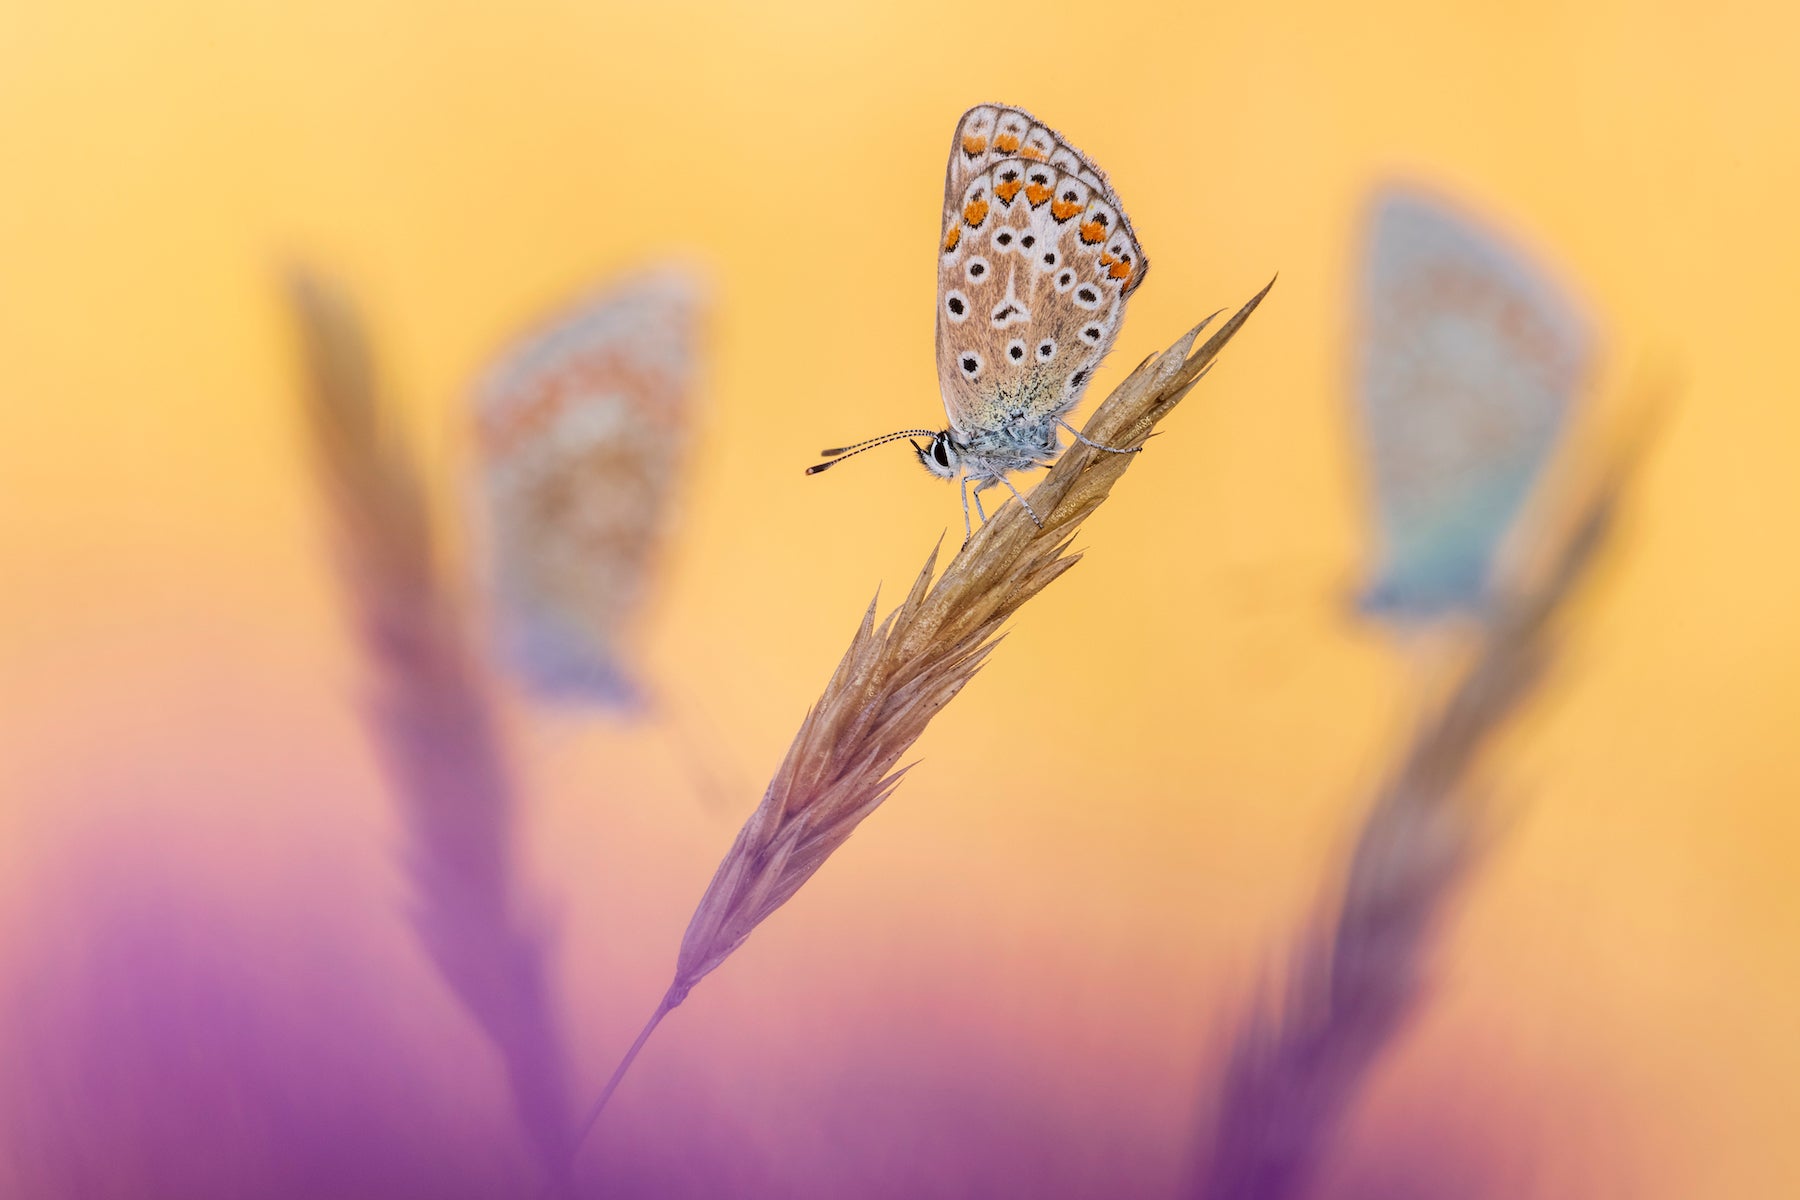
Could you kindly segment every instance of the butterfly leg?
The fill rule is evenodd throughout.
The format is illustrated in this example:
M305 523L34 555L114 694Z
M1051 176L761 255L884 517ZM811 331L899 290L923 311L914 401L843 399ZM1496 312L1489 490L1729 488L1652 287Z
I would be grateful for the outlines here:
M1000 475L997 480L1005 485L1022 506L1037 527L1042 528L1043 523L1024 496L1019 492L1006 476Z
M1143 447L1127 448L1117 448L1103 445L1087 438L1066 421L1059 421L1058 424L1076 438L1077 441L1092 448L1111 453L1140 453Z
M985 479L974 489L973 496L977 512L983 525L987 523L988 519L980 499L981 492L992 485L992 479Z
M960 488L963 513L965 521L965 544L972 538L972 529L969 514L969 506L968 477L965 473L960 479ZM977 498L977 506L979 509L979 502ZM985 515L983 519L985 525Z

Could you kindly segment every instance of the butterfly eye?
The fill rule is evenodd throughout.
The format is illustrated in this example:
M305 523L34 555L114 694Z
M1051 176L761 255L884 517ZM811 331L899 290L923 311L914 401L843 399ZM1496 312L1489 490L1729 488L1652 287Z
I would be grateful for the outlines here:
M1022 341L1015 340L1007 346L1007 355L1014 362L1022 361L1026 353L1026 347Z
M942 467L948 468L950 464L948 449L944 441L938 440L934 442L931 454L934 460Z
M945 303L946 312L953 323L960 323L967 319L968 307L967 298L960 292L953 291L946 296Z
M1047 361L1054 357L1056 350L1056 342L1052 339L1047 339L1037 347L1037 351L1038 357L1042 360Z

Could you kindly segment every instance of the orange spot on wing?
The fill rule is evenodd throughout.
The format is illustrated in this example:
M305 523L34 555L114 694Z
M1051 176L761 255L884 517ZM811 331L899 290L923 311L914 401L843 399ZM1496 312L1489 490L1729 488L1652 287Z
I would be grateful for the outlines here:
M1105 239L1106 233L1105 224L1097 220L1083 223L1080 227L1080 235L1082 242L1090 244L1097 243Z
M943 248L946 253L955 250L960 240L961 231L960 226L952 226L947 235Z
M997 151L1009 154L1018 149L1020 143L1018 138L1011 134L1001 134L994 139L994 145Z
M989 211L989 206L985 200L976 200L969 203L963 211L963 220L971 227L977 227L981 225Z
M1083 209L1083 204L1058 200L1052 204L1052 215L1058 221L1064 221L1080 213Z
M1102 251L1099 259L1101 266L1110 266L1118 261L1108 252Z
M1122 260L1113 264L1110 268L1109 274L1111 278L1124 280L1131 275L1132 269L1129 263Z
M1024 185L1017 179L995 185L995 194L1001 201L1010 204Z
M1018 151L1020 157L1037 161L1044 161L1047 157L1045 152L1035 147L1026 146Z
M1032 183L1026 189L1026 194L1031 206L1035 208L1041 205L1051 197L1052 191L1048 186Z
M987 138L977 135L964 136L961 145L965 153L973 157L981 153L987 148Z

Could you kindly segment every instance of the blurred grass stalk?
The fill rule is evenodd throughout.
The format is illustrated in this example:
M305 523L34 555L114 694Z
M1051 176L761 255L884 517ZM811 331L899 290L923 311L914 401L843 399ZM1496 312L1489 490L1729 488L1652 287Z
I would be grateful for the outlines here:
M1349 1109L1381 1054L1391 1047L1425 992L1425 965L1437 926L1486 850L1493 816L1476 773L1484 751L1538 689L1554 661L1568 603L1597 566L1650 430L1655 405L1647 403L1579 488L1563 531L1486 620L1473 651L1422 720L1362 823L1341 889L1333 889L1293 956L1284 999L1251 1012L1233 1035L1211 1123L1188 1194L1198 1200L1288 1200L1307 1195Z
M760 803L738 835L703 896L681 943L673 983L585 1118L576 1140L583 1140L658 1023L801 887L896 788L907 769L895 765L933 718L978 671L998 641L1001 624L1081 557L1069 550L1072 536L1140 455L1100 452L1078 442L1066 451L1029 498L1043 525L1035 526L1017 502L1007 503L967 542L933 584L938 550L932 551L904 602L877 625L873 601L842 660L803 724ZM1083 432L1087 439L1109 446L1137 447L1192 389L1274 284L1272 280L1197 350L1192 346L1211 318L1141 365L1099 406Z
M494 1046L504 1063L519 1120L553 1186L564 1186L572 1148L565 1052L550 994L547 935L529 915L515 863L519 801L485 658L474 644L463 592L450 581L432 521L429 491L376 375L369 346L349 301L326 282L297 269L289 277L289 298L299 330L306 375L304 407L320 483L331 511L337 562L348 606L367 664L366 720L405 827L404 859L413 884L413 928L445 983Z

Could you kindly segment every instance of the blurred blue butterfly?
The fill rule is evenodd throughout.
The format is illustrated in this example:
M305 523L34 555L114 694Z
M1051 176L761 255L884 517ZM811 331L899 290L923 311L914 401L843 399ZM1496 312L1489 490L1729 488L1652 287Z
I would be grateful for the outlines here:
M628 664L659 560L673 523L673 493L685 466L695 420L703 284L683 270L669 267L623 281L568 308L512 345L491 369L475 395L480 496L485 510L489 583L505 658L529 692L541 700L624 710L643 708L645 697Z
M1592 353L1590 332L1572 302L1518 251L1450 207L1417 192L1390 188L1377 195L1362 281L1358 400L1370 459L1380 546L1379 566L1358 604L1364 612L1394 622L1420 621L1484 607L1496 556L1560 438Z

